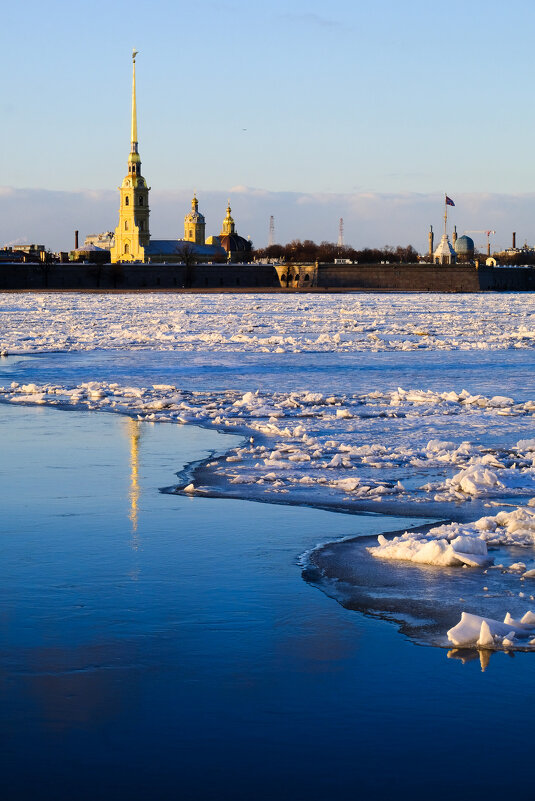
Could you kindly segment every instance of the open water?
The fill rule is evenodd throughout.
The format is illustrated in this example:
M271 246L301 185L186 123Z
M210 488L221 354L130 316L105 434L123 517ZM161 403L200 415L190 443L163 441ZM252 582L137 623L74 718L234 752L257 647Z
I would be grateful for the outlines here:
M534 656L497 654L483 673L478 661L449 660L445 649L418 646L399 634L396 626L346 608L301 579L300 556L318 543L405 527L416 521L375 515L342 515L318 510L229 500L193 498L159 493L185 464L238 438L196 428L139 423L118 415L0 405L1 468L0 567L0 688L2 797L5 801L87 799L293 799L378 798L449 799L477 794L489 799L524 794L532 779L531 748Z

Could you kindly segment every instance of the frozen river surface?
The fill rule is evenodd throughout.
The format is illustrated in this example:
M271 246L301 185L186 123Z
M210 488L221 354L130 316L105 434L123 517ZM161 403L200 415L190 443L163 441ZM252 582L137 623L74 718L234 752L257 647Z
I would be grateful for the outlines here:
M532 666L530 609L535 610L535 509L535 385L532 296L348 296L297 298L271 296L77 295L0 295L0 348L15 355L0 360L1 476L3 731L10 733L3 751L9 798L176 798L329 798L355 791L388 798L393 785L398 795L449 797L453 787L437 781L452 743L463 758L455 763L455 788L483 790L491 797L525 788L529 773L525 752ZM445 635L465 611L482 618L509 619L506 632L491 626L479 651L466 626L449 643ZM387 533L455 520L436 534L421 530L397 541ZM507 763L503 776L480 766ZM406 637L376 617L396 622ZM157 491L178 484L180 494ZM419 649L414 642L444 646Z

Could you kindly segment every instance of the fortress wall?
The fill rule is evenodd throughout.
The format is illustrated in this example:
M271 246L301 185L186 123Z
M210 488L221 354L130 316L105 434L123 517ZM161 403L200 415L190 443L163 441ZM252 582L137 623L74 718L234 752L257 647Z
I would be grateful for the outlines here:
M333 288L340 286L365 289L448 292L476 292L480 290L478 271L472 266L460 266L410 265L379 264L369 265L337 265L320 265L318 272L318 285Z
M225 288L229 289L243 287L279 287L279 282L274 268L269 265L196 265L188 268L183 265L169 264L103 264L17 264L0 263L0 289L74 289L112 289L123 290L140 289Z
M58 264L0 263L0 289L40 290L47 289L83 290L188 289L282 289L276 268L271 265L211 265L201 264L190 267L173 264ZM442 266L429 264L393 265L358 265L320 264L317 269L317 285L312 291L332 290L449 292L510 291L535 291L535 268L500 268L482 267L478 269L469 265ZM301 268L313 270L314 264Z
M535 291L535 268L501 268L481 267L477 269L471 265L460 265L446 266L427 264L407 264L345 265L332 264L318 266L318 286L333 289L340 288L368 290L381 290L453 292L506 291Z

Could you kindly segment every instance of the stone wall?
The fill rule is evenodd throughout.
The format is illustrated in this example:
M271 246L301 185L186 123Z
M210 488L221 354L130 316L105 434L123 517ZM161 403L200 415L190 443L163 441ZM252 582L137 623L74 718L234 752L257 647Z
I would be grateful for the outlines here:
M336 264L302 265L299 269L300 278L287 288L282 278L287 270L271 265L201 265L187 267L183 265L161 264L40 264L0 263L0 289L40 290L45 289L85 290L186 289L200 290L205 289L261 289L285 291L379 291L460 292L499 291L535 291L535 267L496 268L483 266L478 269L470 265L443 266L428 264L395 265L391 264L358 265ZM305 274L311 278L316 286L307 286L304 278Z
M318 266L318 287L336 289L340 287L365 290L391 290L429 292L529 291L535 290L535 269L528 267L506 268L497 268L482 266L476 269L473 265L457 265L445 266L429 264L396 264L350 265L329 264Z
M197 265L190 267L168 264L104 264L7 264L0 264L0 289L110 289L125 290L140 289L227 288L279 287L279 282L275 269L270 265Z

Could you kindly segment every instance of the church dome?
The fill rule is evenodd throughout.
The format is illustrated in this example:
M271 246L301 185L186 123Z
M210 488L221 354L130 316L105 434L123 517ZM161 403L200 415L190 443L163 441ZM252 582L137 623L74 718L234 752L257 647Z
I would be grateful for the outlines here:
M190 212L185 216L185 222L193 224L205 224L205 218L198 210L198 200L195 194L192 200L192 208Z
M229 254L234 258L241 261L249 259L252 248L252 243L248 240L234 233L235 234L220 234L218 238L222 247Z
M463 235L456 240L455 246L455 250L458 255L471 256L474 254L475 247L473 239L465 235Z
M252 248L251 242L243 237L236 234L220 234L219 237L221 244L227 251L246 252L250 251Z
M199 212L189 212L185 217L185 222L197 223L197 224L201 223L205 224L205 217Z

